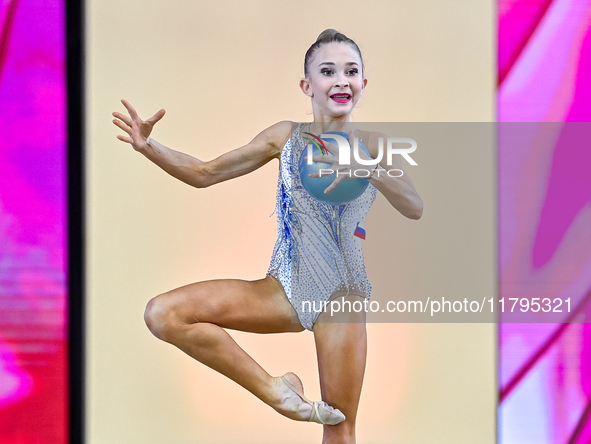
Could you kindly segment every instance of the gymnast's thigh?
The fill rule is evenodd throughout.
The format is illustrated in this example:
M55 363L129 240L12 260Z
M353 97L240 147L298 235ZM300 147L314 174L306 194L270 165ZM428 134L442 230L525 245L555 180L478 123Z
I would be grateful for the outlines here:
M197 322L211 323L226 328L255 333L267 333L298 332L304 329L299 322L294 322L297 318L281 285L271 276L262 279L251 281L235 279L223 279L203 281L187 285L170 291L156 297L158 304L174 317L177 322L189 324Z

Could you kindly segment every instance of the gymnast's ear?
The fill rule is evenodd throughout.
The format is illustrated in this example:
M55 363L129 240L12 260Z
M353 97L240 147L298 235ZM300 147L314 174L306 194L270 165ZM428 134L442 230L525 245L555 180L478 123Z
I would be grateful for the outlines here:
M310 97L313 97L312 87L310 81L306 78L304 78L300 80L300 87L304 94Z

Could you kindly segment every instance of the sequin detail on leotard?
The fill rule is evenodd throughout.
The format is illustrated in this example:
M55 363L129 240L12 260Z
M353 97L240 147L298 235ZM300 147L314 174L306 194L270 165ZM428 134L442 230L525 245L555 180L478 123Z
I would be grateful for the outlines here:
M283 148L280 159L276 208L278 227L278 237L267 274L277 279L282 285L291 304L294 308L302 325L312 331L314 323L321 312L320 308L336 291L343 290L364 294L369 299L371 295L371 285L366 275L361 240L354 234L357 227L364 228L366 216L376 196L376 188L370 183L360 197L345 205L329 205L316 200L302 186L299 174L299 158L306 145L300 134L302 125L299 124ZM303 304L307 300L311 304Z

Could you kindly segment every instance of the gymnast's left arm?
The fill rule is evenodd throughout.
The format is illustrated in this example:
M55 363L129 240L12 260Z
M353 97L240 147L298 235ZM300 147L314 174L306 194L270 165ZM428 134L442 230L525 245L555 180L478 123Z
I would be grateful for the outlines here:
M413 182L409 176L402 168L402 156L395 154L392 158L392 165L386 165L387 160L386 156L381 160L375 172L369 180L386 198L392 206L398 210L403 215L408 218L417 220L420 219L423 213L423 202L416 189ZM378 148L378 138L383 137L385 141L387 136L380 133L371 133L368 140L368 149L374 158L377 156ZM400 177L392 177L387 174L387 170L394 170L404 171ZM394 173L401 174L397 171Z

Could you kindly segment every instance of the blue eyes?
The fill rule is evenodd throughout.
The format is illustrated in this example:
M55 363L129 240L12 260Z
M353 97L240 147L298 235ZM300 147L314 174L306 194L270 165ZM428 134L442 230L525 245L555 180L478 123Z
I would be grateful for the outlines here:
M321 74L328 76L334 74L334 71L326 68L321 70ZM358 74L358 69L351 69L347 71L348 76L349 75L354 75Z

